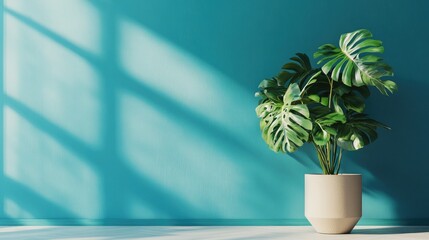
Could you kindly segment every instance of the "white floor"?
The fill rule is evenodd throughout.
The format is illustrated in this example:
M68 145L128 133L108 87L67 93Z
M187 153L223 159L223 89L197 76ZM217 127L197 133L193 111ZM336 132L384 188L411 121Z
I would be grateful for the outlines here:
M122 239L142 239L146 240L173 239L189 240L193 239L204 240L234 240L261 239L265 240L274 239L315 240L336 239L347 240L351 239L358 240L363 240L367 239L376 240L402 240L429 239L429 226L425 227L370 227L362 226L355 228L351 234L343 235L324 235L315 233L310 227L258 226L234 227L209 227L205 226L183 227L143 227L135 226L125 227L121 226L115 227L80 227L26 226L21 227L0 227L0 240L13 239L30 239L35 240L39 239L48 240L99 240Z

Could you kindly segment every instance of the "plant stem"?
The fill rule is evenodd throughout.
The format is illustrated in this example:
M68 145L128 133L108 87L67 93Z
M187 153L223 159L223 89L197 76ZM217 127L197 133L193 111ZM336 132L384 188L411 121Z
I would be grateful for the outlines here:
M330 86L329 98L328 101L329 99L328 103L328 107L331 108L332 97L333 87L333 80L328 77L328 79Z
M319 75L322 73L321 70L322 69L318 69L318 72L312 76L311 77L306 83L302 89L300 93L300 96L302 96L306 93L308 89L307 87L309 87L310 88L314 82L310 82L314 79ZM317 69L315 69L316 70L317 72ZM309 85L310 83L310 87Z
M336 175L338 175L340 170L341 164L342 155L342 151L343 151L341 147L340 150L338 158L338 163L339 161L338 167L336 173Z
M334 138L330 139L332 140L333 144L332 152L333 164L332 163L333 166L331 171L335 174L335 170L337 162L337 146L336 139Z
M328 174L329 172L328 168L327 170L326 161L326 157L321 147L315 144L314 145L314 146L317 152L319 163L322 169L323 173L324 174Z
M326 150L326 157L329 173L330 175L331 171L331 157L330 142L328 141L325 148Z
M321 167L324 175L338 175L340 170L341 166L342 155L343 149L337 146L336 140L333 136L330 140L326 145L321 146L317 145L314 142L313 144L317 152L317 156Z

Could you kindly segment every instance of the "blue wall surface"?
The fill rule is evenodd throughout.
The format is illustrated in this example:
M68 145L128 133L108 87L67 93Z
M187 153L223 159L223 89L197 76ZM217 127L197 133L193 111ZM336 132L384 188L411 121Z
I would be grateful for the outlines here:
M313 149L309 146L291 155L275 154L268 149L260 136L258 121L254 112L257 102L253 95L261 79L275 75L281 66L296 52L311 54L323 43L337 43L340 34L362 28L371 29L375 38L383 40L386 50L384 58L395 69L399 92L391 97L380 96L375 90L368 104L368 112L375 118L390 125L392 131L381 131L377 142L361 151L346 154L343 164L343 172L362 173L364 179L363 224L429 224L429 162L426 154L429 115L427 110L429 38L429 1L406 1L378 0L348 1L220 0L212 1L190 0L61 0L5 0L3 4L3 69L0 123L1 139L0 216L5 224L71 224L296 224L304 224L303 187L305 173L320 172Z

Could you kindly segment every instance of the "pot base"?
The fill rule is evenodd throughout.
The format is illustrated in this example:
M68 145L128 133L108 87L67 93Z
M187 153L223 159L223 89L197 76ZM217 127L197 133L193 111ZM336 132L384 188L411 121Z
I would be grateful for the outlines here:
M357 174L323 175L317 174L305 174L305 215L317 232L328 234L340 234L349 233L359 220L362 215L362 192L361 187L362 179L361 175Z
M327 234L345 234L350 233L359 220L361 218L360 217L338 218L316 218L308 217L307 215L307 218L311 224L318 233Z

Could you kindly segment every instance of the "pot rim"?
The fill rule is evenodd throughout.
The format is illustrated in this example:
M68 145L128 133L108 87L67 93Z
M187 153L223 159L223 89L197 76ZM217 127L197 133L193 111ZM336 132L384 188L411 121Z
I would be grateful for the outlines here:
M341 173L337 175L331 175L319 173L309 173L304 175L313 176L328 176L332 177L339 176L362 176L362 174L348 173Z

